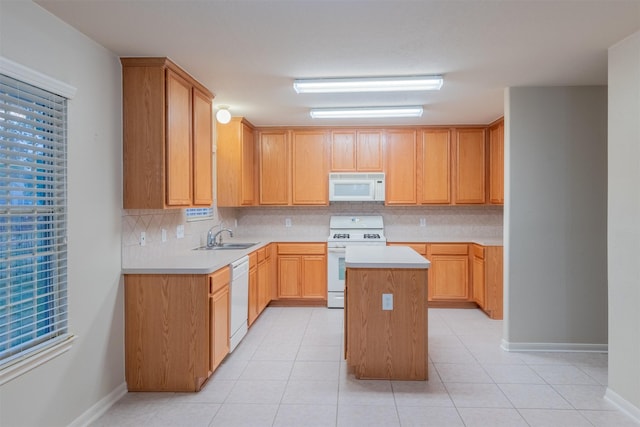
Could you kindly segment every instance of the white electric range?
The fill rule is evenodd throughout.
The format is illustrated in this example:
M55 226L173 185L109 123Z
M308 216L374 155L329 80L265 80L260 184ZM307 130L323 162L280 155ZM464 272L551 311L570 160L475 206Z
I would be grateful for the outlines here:
M386 239L384 235L384 224L382 216L331 216L330 221L330 233L327 241L328 257L327 263L328 269L327 279L328 283L328 295L327 304L329 308L344 308L345 264L345 251L347 246L366 245L386 245Z

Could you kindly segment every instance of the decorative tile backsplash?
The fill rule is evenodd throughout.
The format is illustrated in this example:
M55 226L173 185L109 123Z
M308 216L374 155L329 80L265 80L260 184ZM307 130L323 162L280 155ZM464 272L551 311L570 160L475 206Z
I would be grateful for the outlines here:
M234 236L239 239L260 237L275 240L325 240L329 232L329 218L333 215L383 215L386 238L392 241L412 241L429 239L502 238L503 228L503 208L499 206L447 206L425 207L385 207L382 203L360 202L338 202L328 206L312 207L273 207L219 208L212 219L193 221L187 221L184 210L122 210L122 249L123 262L177 254L205 244L207 231L212 227L222 226L234 230ZM184 238L177 239L176 228L184 224ZM140 233L145 232L145 246L140 245ZM166 242L162 241L162 229L166 230ZM423 218L425 226L419 225ZM287 227L287 219L291 225Z

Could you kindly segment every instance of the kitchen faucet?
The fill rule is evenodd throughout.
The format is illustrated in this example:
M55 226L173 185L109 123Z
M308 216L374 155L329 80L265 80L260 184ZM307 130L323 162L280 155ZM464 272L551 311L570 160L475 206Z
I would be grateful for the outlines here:
M222 237L221 233L225 231L227 231L228 232L230 237L233 237L233 232L231 229L225 228L227 229L222 229L222 228L214 234L213 229L215 228L213 227L208 231L207 238L207 247L211 247L220 246L222 245Z

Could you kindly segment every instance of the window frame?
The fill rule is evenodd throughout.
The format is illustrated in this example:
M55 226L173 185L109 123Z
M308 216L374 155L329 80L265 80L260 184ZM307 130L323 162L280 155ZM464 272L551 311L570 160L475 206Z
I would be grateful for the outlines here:
M68 331L68 322L66 332L8 357L0 363L0 385L5 383L31 370L64 353L70 349L76 337ZM0 56L0 74L66 98L67 110L70 104L70 100L75 96L76 89L72 86L10 60ZM69 128L69 115L66 119L66 127ZM65 198L65 205L68 210L68 198ZM68 137L65 142L68 147ZM70 314L68 308L66 315ZM68 293L65 288L64 294Z

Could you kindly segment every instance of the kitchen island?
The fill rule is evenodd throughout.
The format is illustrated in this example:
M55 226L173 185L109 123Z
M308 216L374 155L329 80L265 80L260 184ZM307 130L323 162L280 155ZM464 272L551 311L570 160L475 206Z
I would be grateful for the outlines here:
M345 357L349 371L360 379L428 380L427 359L427 270L431 263L408 246L351 246L346 248L345 259L346 274L345 287Z

